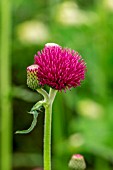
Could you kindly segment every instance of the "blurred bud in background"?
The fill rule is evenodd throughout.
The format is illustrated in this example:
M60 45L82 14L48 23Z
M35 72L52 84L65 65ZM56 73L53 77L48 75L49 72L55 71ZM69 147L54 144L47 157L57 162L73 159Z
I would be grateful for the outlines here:
M113 0L106 0L105 3L106 7L111 11L113 11Z
M50 35L48 28L43 22L39 21L31 20L32 21L27 21L22 23L17 26L16 30L17 36L21 43L26 44L41 44L45 43L48 39Z
M78 5L74 2L66 1L68 2L64 2L57 7L58 9L56 15L56 20L64 25L71 25L69 26L76 25L80 25L85 24L87 25L91 23L95 23L95 20L96 22L98 18L97 14L91 11L87 11L87 12L80 9L79 9Z
M70 146L77 148L78 147L82 146L84 143L85 142L83 137L81 133L74 133L76 134L72 134L69 138L69 142Z
M82 100L78 101L77 108L78 109L78 113L80 113L80 114L88 117L94 119L96 119L102 116L104 111L102 105L101 105L98 103L94 101L89 99L84 99L86 100Z

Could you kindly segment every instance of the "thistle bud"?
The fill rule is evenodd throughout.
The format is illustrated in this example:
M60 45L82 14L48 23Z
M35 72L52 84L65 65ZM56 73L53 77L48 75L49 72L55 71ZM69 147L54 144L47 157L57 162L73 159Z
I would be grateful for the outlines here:
M74 170L85 170L86 166L85 161L83 156L79 154L76 154L72 156L71 160L70 160L68 165L70 166L68 167Z
M28 87L34 90L35 89L39 88L40 87L37 75L38 71L38 65L36 64L32 65L27 67L27 83Z

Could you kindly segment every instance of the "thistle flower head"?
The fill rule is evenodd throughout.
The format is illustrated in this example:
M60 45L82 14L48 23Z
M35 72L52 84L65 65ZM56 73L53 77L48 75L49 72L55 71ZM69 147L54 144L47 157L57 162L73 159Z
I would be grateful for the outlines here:
M79 154L74 154L71 158L71 160L69 162L69 168L73 169L74 170L85 170L86 168L86 166L85 161L83 156Z
M83 81L85 77L86 65L84 61L78 53L73 50L71 50L67 48L63 48L60 46L54 43L47 43L44 48L41 52L39 50L35 56L35 64L38 65L38 70L37 75L40 85L45 86L43 85L47 85L53 88L54 89L61 91L62 90L71 89L69 88L80 86L82 79Z
M28 87L32 88L30 89L35 89L39 88L40 84L39 86L39 82L37 77L38 69L38 65L34 64L35 65L28 66L27 69L27 83Z

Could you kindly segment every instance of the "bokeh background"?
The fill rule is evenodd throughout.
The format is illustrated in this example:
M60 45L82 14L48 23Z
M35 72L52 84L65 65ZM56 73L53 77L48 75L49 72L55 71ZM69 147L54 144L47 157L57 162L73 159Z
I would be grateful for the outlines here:
M39 167L43 167L43 139L44 113L39 115L37 125L33 131L27 135L16 135L13 133L17 130L27 129L30 125L33 117L27 113L36 102L42 98L38 93L29 89L26 84L26 67L34 62L34 54L43 48L45 43L50 42L57 43L62 46L74 49L80 53L87 63L87 70L86 78L81 87L64 92L57 93L53 108L52 137L52 170L68 170L68 163L72 154L79 153L84 155L87 165L87 170L113 170L113 0L29 0L18 0L14 1L4 0L0 0L0 45L0 102L0 162L1 170L39 170ZM45 90L49 90L46 86Z

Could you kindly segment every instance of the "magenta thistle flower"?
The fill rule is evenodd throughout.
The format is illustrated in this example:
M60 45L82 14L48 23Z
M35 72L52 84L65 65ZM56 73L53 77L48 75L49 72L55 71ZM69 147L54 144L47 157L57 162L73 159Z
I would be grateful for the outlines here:
M43 85L47 85L53 88L54 89L61 91L62 90L71 89L69 88L80 86L82 79L83 81L85 77L86 65L84 61L78 53L73 50L71 50L67 48L63 48L60 46L56 44L52 43L47 43L44 48L41 52L39 50L35 56L35 64L39 65L38 66L38 70L37 75L40 85L45 86Z

